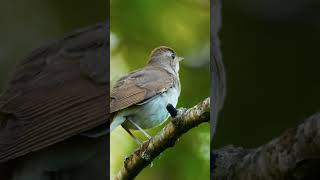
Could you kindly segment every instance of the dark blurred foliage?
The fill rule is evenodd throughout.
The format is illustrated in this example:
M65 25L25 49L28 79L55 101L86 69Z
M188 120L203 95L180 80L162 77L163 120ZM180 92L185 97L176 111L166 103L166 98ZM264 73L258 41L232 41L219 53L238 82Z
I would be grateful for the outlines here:
M232 144L247 147L255 147L269 141L287 129L296 126L309 116L320 110L320 75L319 71L320 63L319 47L320 37L320 2L316 0L270 0L254 0L234 1L223 1L222 11L223 23L220 35L223 58L226 67L228 84L226 103L219 119L215 142L216 148L228 144Z

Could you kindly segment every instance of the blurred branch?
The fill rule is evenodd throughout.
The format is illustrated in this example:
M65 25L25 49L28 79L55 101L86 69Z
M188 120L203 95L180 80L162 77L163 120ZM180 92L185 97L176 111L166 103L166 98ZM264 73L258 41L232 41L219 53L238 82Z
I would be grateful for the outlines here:
M133 179L147 166L160 154L168 148L173 147L178 138L191 129L195 127L204 122L209 122L210 110L210 98L206 98L204 101L191 108L187 110L180 110L177 116L169 123L155 136L151 139L145 143L129 157L124 160L124 166L117 175L115 179L119 180L126 179Z
M274 139L270 142L254 149L245 149L241 147L234 147L230 145L220 149L211 151L211 164L210 168L211 172L211 179L226 180L268 180L272 179L287 180L300 180L319 179L320 155L320 113L318 113L308 119L297 127L286 131L281 136ZM211 94L214 101L212 105L211 122L211 140L213 140L215 129L217 122L217 113L221 108L223 104L225 93L225 76L223 67L218 34L221 24L220 8L221 4L220 0L211 0L211 16L213 20L211 20L211 59L212 67L211 71L212 75L211 82L212 90Z
M218 150L213 151L211 154L211 163L215 163L211 167L211 173L214 174L213 179L226 180L266 180L273 179L289 180L319 179L320 156L320 113L317 113L306 120L296 128L289 129L280 136L268 143L255 149L244 149L240 147L236 148L230 145Z

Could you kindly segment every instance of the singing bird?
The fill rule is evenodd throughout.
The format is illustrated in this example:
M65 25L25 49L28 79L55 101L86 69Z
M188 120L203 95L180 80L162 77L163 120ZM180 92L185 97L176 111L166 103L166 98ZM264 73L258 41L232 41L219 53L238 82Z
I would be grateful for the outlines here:
M160 125L170 116L166 108L169 104L176 108L181 89L179 77L179 63L183 58L177 56L175 51L171 48L163 46L156 48L152 51L146 66L127 75L119 79L116 83L111 92L111 101L110 106L111 120L110 129L111 131L120 125L130 134L137 143L142 144L130 131L130 129L139 130L143 132L148 139L152 138L143 130L145 129L152 128Z
M15 72L6 89L0 96L0 180L8 180L104 180L109 178L108 167L109 136L107 132L109 117L109 66L108 62L109 52L109 29L107 24L103 23L86 28L78 30L60 39L42 47L34 51L17 66Z

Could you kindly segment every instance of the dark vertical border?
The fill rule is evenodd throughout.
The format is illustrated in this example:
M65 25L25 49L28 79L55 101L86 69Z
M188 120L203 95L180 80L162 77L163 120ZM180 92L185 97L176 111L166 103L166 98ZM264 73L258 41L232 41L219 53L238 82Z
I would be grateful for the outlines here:
M210 40L211 44L210 55L211 80L211 110L210 116L211 126L210 132L211 142L211 150L214 140L214 135L216 131L217 121L219 111L222 109L224 102L226 94L226 82L225 71L224 66L222 60L222 56L220 48L219 36L218 35L221 25L221 4L220 0L211 0L210 5ZM211 179L213 179L213 171L212 171L215 157L211 157L210 163Z
M224 65L222 59L218 34L221 26L221 13L220 15L221 4L220 0L211 0L210 7L210 14L211 18L210 23L210 32L211 50L210 54L211 74L211 103L212 113L210 113L211 117L211 142L213 142L213 137L215 133L216 129L218 113L222 108L223 106L226 94L226 82Z
M107 15L106 24L107 28L106 29L106 36L107 50L106 48L107 54L107 60L106 58L108 69L108 78L109 82L108 87L108 94L110 94L110 57L110 0L107 0L107 8L109 11ZM107 159L108 157L106 168L107 175L107 179L110 179L110 132L109 134L108 132L107 137L108 135L106 144L107 146ZM107 96L106 103L107 111L105 112L109 115L107 116L110 117L110 96ZM111 120L108 120L108 124L107 125L109 130L109 121Z

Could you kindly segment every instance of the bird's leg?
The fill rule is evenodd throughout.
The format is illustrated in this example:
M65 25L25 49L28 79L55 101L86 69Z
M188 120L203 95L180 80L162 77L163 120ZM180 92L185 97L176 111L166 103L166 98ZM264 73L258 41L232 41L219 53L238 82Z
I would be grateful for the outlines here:
M138 129L150 140L151 138L151 136L145 131L137 124L130 119L127 119Z
M130 130L126 128L122 125L121 125L126 131L134 140L137 144L142 145L142 142L137 139L130 131Z

